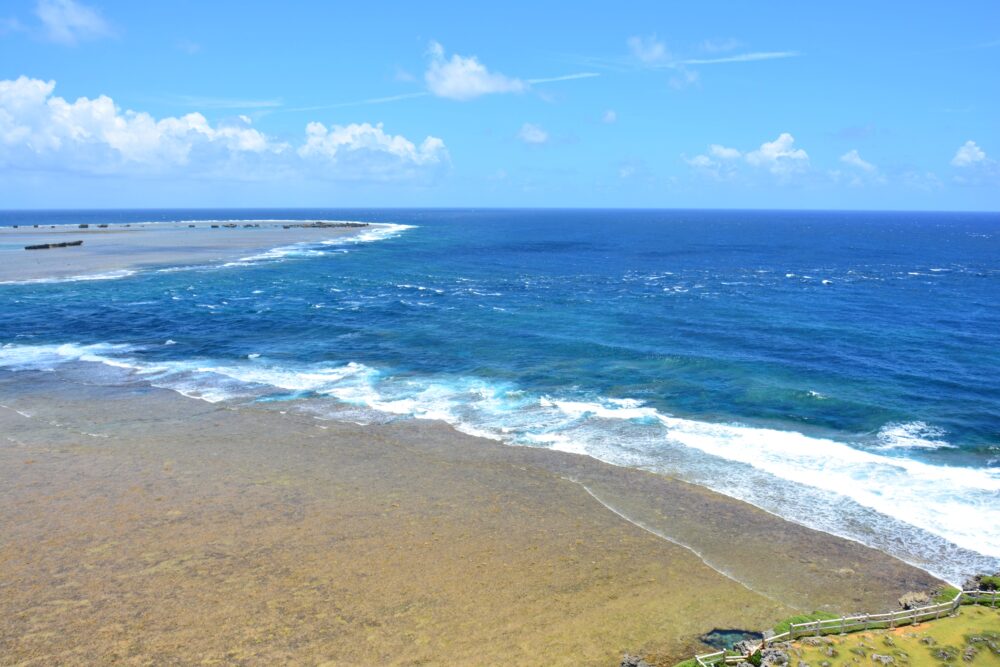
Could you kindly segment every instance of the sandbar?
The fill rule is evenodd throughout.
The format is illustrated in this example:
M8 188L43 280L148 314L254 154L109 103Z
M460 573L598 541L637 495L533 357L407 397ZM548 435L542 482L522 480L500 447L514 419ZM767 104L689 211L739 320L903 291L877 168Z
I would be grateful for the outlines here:
M142 269L233 262L274 248L303 243L316 243L349 237L383 225L352 226L366 223L329 222L346 226L305 227L301 225L310 221L246 221L224 221L117 223L101 227L91 223L86 229L75 225L0 227L0 284L112 278ZM83 240L81 246L25 251L25 246Z

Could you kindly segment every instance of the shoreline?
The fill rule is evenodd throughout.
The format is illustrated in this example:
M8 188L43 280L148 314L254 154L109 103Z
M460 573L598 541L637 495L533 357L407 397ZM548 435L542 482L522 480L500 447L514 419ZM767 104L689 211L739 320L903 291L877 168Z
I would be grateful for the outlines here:
M323 220L183 220L185 221L88 224L84 227L74 224L0 227L0 285L112 279L124 277L152 268L183 268L200 265L221 266L227 263L245 263L279 258L262 256L280 250L294 253L302 244L333 244L371 233L382 233L396 228L392 224ZM80 246L27 250L25 246L82 241Z
M690 655L699 635L716 627L765 627L794 610L848 611L892 605L900 594L937 584L931 575L868 547L794 524L703 487L569 453L510 446L462 434L441 422L407 420L367 426L317 419L292 403L207 403L138 383L122 387L97 385L70 371L6 373L0 381L0 451L8 515L0 519L0 558L14 575L5 588L0 643L5 653L29 660L46 653L49 633L104 656L136 628L128 615L164 595L172 620L154 610L141 611L143 636L131 655L220 656L237 644L249 659L280 659L289 633L296 638L294 655L346 662L451 657L459 662L538 662L543 656L553 664L612 664L624 651L643 652L664 663ZM198 637L196 619L206 614L220 624L217 638ZM265 610L297 609L293 625ZM335 632L323 625L335 606L341 619ZM301 586L270 586L275 578L291 578ZM72 615L53 613L60 606L82 610ZM265 618L248 618L241 610L257 609ZM343 599L351 599L353 615L344 613Z

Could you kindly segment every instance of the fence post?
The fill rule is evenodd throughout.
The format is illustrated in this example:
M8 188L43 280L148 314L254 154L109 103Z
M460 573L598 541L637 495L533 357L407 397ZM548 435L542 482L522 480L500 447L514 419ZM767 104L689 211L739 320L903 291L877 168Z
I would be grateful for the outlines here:
M819 637L821 634L821 622L822 621L818 620L816 621L815 636Z
M841 626L840 633L841 635L845 634L846 618L847 617L841 617Z
M863 626L863 630L866 631L868 630L869 620L869 614L865 614L865 618Z

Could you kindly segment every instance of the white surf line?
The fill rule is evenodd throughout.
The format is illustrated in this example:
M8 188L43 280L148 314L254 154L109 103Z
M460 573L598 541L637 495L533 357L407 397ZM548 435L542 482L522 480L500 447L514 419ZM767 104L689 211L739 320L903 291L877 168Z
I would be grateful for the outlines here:
M33 418L31 414L16 409L0 403L0 408L4 408L15 412L23 417L28 418Z
M679 541L637 520L632 519L602 499L583 483L568 477L562 478L579 485L593 498L604 507L625 521L657 537L689 551L697 557L706 566L752 592L784 606L799 609L794 605L778 599L749 585L732 574L709 562L705 556L689 545Z

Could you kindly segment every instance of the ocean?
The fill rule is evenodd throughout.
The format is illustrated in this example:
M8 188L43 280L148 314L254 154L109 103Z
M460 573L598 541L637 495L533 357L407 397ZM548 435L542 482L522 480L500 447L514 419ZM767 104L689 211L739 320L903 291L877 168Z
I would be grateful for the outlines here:
M951 213L586 210L240 210L0 212L0 226L193 220L346 220L391 223L351 239L279 247L225 264L157 267L56 281L0 284L0 374L45 371L83 373L98 383L151 384L206 401L286 401L324 418L369 422L415 418L440 419L465 432L520 446L552 448L677 477L741 499L795 522L869 544L955 583L973 572L1000 569L1000 214Z

